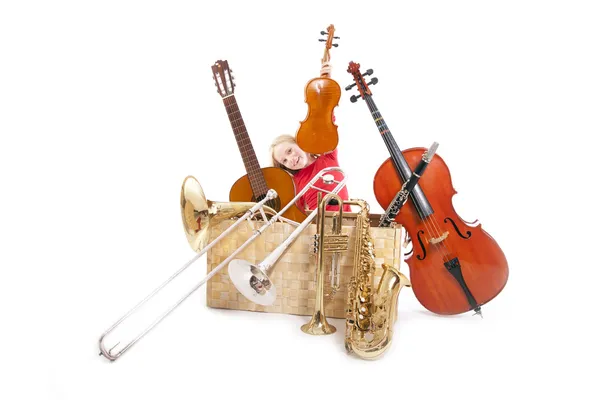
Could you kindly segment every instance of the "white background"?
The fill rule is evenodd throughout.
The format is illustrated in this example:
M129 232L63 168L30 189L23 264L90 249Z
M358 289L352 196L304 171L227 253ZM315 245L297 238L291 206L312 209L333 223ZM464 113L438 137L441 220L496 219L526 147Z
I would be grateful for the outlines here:
M597 307L597 198L590 193L597 181L596 144L600 126L600 46L599 9L595 1L510 1L333 2L57 1L53 2L7 1L0 6L1 260L2 348L0 397L7 399L160 399L305 397L424 398L469 399L553 395L597 399L596 375L598 354ZM348 356L343 347L343 320L328 320L338 328L336 335L313 337L299 331L307 317L208 309L204 289L197 292L145 338L113 364L98 355L97 342L101 333L193 255L180 225L179 192L184 177L195 175L210 200L226 200L231 186L245 172L221 98L215 91L210 67L217 59L227 59L236 74L236 97L261 165L268 166L268 144L280 133L294 134L305 116L304 85L318 74L324 47L318 33L333 22L340 47L332 49L333 78L344 88L352 79L345 69L351 60L375 71L374 98L400 147L427 147L436 140L453 177L455 209L467 221L478 219L504 250L511 270L507 286L499 296L483 308L484 320L467 314L445 318L426 312L408 288L401 292L393 346L380 361L367 362ZM374 212L383 212L372 194L373 174L388 155L364 102L349 103L351 93L343 92L336 113L340 136L339 159L348 176L350 196L367 200ZM186 279L190 286L204 276L204 257Z

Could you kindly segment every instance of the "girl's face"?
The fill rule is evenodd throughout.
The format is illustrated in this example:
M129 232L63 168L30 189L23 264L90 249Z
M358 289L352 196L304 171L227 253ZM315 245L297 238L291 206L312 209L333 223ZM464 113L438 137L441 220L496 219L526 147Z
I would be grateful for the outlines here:
M285 142L275 145L273 154L275 159L285 167L291 170L300 170L310 164L309 154L300 149L296 143L289 142Z

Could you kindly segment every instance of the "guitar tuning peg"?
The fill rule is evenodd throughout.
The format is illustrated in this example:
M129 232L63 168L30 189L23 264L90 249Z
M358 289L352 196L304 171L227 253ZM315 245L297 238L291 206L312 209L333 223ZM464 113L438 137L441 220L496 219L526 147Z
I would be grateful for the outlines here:
M346 92L347 91L349 90L357 84L355 83L353 83L345 87Z

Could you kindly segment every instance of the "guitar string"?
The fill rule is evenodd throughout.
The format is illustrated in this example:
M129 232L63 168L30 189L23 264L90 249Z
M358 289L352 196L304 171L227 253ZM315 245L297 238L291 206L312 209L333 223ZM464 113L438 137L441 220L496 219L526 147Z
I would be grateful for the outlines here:
M247 163L244 163L247 169L249 182L254 193L254 188L262 194L266 194L268 190L265 179L257 159L240 111L234 96L232 96L224 99L225 106L232 126L234 129L234 133L243 156L250 157ZM276 208L276 200L268 200L267 205L272 208ZM240 118L232 118L234 114L238 114ZM262 176L263 179L257 178L257 176ZM256 201L259 201L257 197Z
M251 182L251 186L255 186L260 193L265 195L268 190L266 183L256 179L256 176L262 172L259 165L257 170L258 161L255 155L254 150L241 115L241 113L233 96L230 97L223 100L230 103L226 107L231 123L234 128L234 132L241 150L242 151L242 155L250 158L247 162L246 166L249 172L248 177ZM238 118L231 119L234 114L238 114ZM256 185L252 185L253 182Z

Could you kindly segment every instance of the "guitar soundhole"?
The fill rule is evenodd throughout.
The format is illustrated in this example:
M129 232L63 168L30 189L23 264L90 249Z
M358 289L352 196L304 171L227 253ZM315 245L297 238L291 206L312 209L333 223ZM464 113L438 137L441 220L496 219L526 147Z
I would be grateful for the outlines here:
M279 197L277 197L266 202L265 205L273 209L278 212L281 210L281 202ZM261 195L257 198L253 197L252 201L255 202L259 202L264 199L267 195Z

